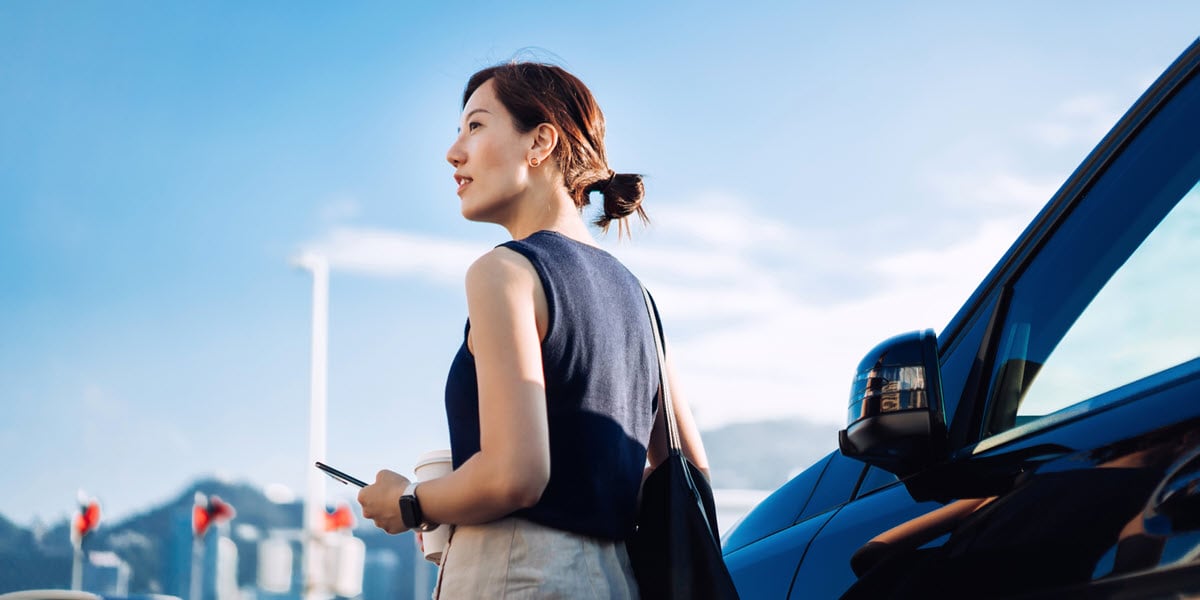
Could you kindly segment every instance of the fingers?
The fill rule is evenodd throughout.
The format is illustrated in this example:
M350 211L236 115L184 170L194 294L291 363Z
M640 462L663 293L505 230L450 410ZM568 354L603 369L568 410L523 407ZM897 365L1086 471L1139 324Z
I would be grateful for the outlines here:
M385 469L377 473L374 483L362 488L357 495L357 499L362 508L363 517L370 520L379 528L390 534L400 533L406 530L399 514L398 499L408 485L410 480L399 474Z
M371 502L373 494L373 485L368 485L368 486L361 488L357 496L357 500L362 508L362 514L364 518L373 519L373 506Z

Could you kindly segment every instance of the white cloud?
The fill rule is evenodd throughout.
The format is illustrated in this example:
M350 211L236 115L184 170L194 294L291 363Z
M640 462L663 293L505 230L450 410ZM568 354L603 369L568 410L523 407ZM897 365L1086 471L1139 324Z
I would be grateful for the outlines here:
M718 246L724 249L744 250L787 242L795 239L794 232L790 227L776 219L753 214L751 206L736 196L722 192L713 192L700 195L686 204L669 204L655 207L655 218L668 224L670 236L691 240L699 244Z
M969 282L971 286L980 281L1002 256L1026 225L1026 221L1013 218L1002 218L983 222L974 230L949 247L920 249L898 254L881 256L870 266L879 277L893 280L898 289L920 283L922 290L945 292L964 292L959 299L963 299L974 289L960 289Z
M853 369L866 351L889 336L916 329L942 327L1010 244L1024 223L1015 219L994 220L961 232L958 239L941 247L921 247L905 253L877 256L850 244L832 245L829 241L855 239L840 232L805 230L777 222L730 196L714 196L686 207L658 206L659 226L629 242L606 238L600 242L627 264L651 288L662 307L676 366L701 427L708 428L734 421L799 416L826 423L841 423ZM470 262L488 249L475 243L379 229L339 228L306 248L327 255L332 268L376 276L411 277L458 285ZM833 300L805 298L794 282L833 277L857 278L856 290L841 290ZM835 278L824 285L835 288L844 284Z
M859 295L833 303L815 304L784 292L782 281L790 276L787 268L774 272L777 282L768 295L751 285L734 285L714 301L705 288L670 286L660 295L668 325L681 313L690 319L675 329L673 351L699 422L705 429L728 422L794 415L822 422L841 422L844 418L848 390L855 366L869 348L888 337L907 331L944 326L1010 244L1018 229L1009 222L986 223L948 247L923 249L864 262L857 268L878 274L876 284ZM741 306L744 320L721 326L714 324L731 313L730 306Z
M1092 147L1108 132L1121 116L1122 112L1112 97L1098 94L1087 94L1064 99L1046 119L1032 125L1031 130L1037 140L1054 147L1077 145L1083 148Z
M745 225L766 221L743 203L730 203L736 210L702 227L691 225L678 228L690 235L671 234L639 244L619 247L613 250L648 283L662 306L676 362L700 425L707 428L730 422L794 415L822 422L842 422L853 369L866 351L885 338L907 331L944 326L1025 226L1024 218L1011 217L989 220L961 233L951 243L880 256L859 253L856 246L830 243L854 238L829 231L810 231L771 222L766 236L730 235L725 239L704 232L732 222L731 231L754 231ZM815 300L802 297L791 282L851 272L867 283L832 300ZM688 220L691 215L659 210L665 224Z
M325 237L304 247L304 252L311 252L324 256L329 263L330 269L375 276L390 277L413 276L439 284L460 285L467 269L472 262L488 250L488 246L476 243L424 235L370 228L337 227Z
M611 253L621 257L635 272L647 271L662 272L673 280L680 279L696 282L723 282L733 278L744 278L748 271L758 270L746 257L738 253L736 248L705 245L690 241L668 245L660 243L624 248L610 248Z
M362 211L361 205L356 199L349 197L338 197L333 199L320 208L319 215L323 222L338 222L350 220L359 217Z
M1048 179L1033 179L997 165L986 167L972 166L970 170L956 171L943 171L931 174L928 178L934 190L945 198L948 203L963 206L985 206L1006 209L1014 213L1019 213L1024 221L1047 202L1059 188L1061 181Z
M1065 99L1039 119L1029 124L1006 145L991 145L982 150L953 153L944 156L924 177L934 193L948 205L970 209L981 208L992 214L1006 215L1027 222L1057 191L1078 160L1100 141L1121 116L1123 106L1109 94L1079 94Z

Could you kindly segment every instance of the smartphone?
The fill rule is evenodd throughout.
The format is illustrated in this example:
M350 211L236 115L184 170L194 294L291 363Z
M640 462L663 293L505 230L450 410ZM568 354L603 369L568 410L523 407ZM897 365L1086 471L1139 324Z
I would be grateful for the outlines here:
M361 487L366 487L368 484L360 480L341 471L327 465L319 461L314 464L317 468L325 472L333 478L345 484L352 484Z

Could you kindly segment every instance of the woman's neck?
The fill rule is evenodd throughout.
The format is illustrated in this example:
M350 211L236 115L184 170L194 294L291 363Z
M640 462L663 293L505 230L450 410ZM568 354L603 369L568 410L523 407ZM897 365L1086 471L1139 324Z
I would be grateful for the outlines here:
M595 246L595 242L579 211L565 189L560 188L553 192L532 198L522 204L524 209L518 212L509 222L501 223L509 232L514 240L523 239L538 231L553 231L583 243Z

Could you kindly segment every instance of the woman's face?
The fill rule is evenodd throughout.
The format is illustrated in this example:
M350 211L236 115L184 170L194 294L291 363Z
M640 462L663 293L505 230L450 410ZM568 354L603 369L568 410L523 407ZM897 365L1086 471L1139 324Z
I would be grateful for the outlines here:
M489 80L480 86L471 96L463 109L458 137L447 152L447 160L455 167L454 178L458 186L457 193L461 200L461 212L468 220L501 223L515 206L515 200L528 188L529 178L528 158L533 146L533 134L522 134L516 128L512 117L494 93L493 82Z

